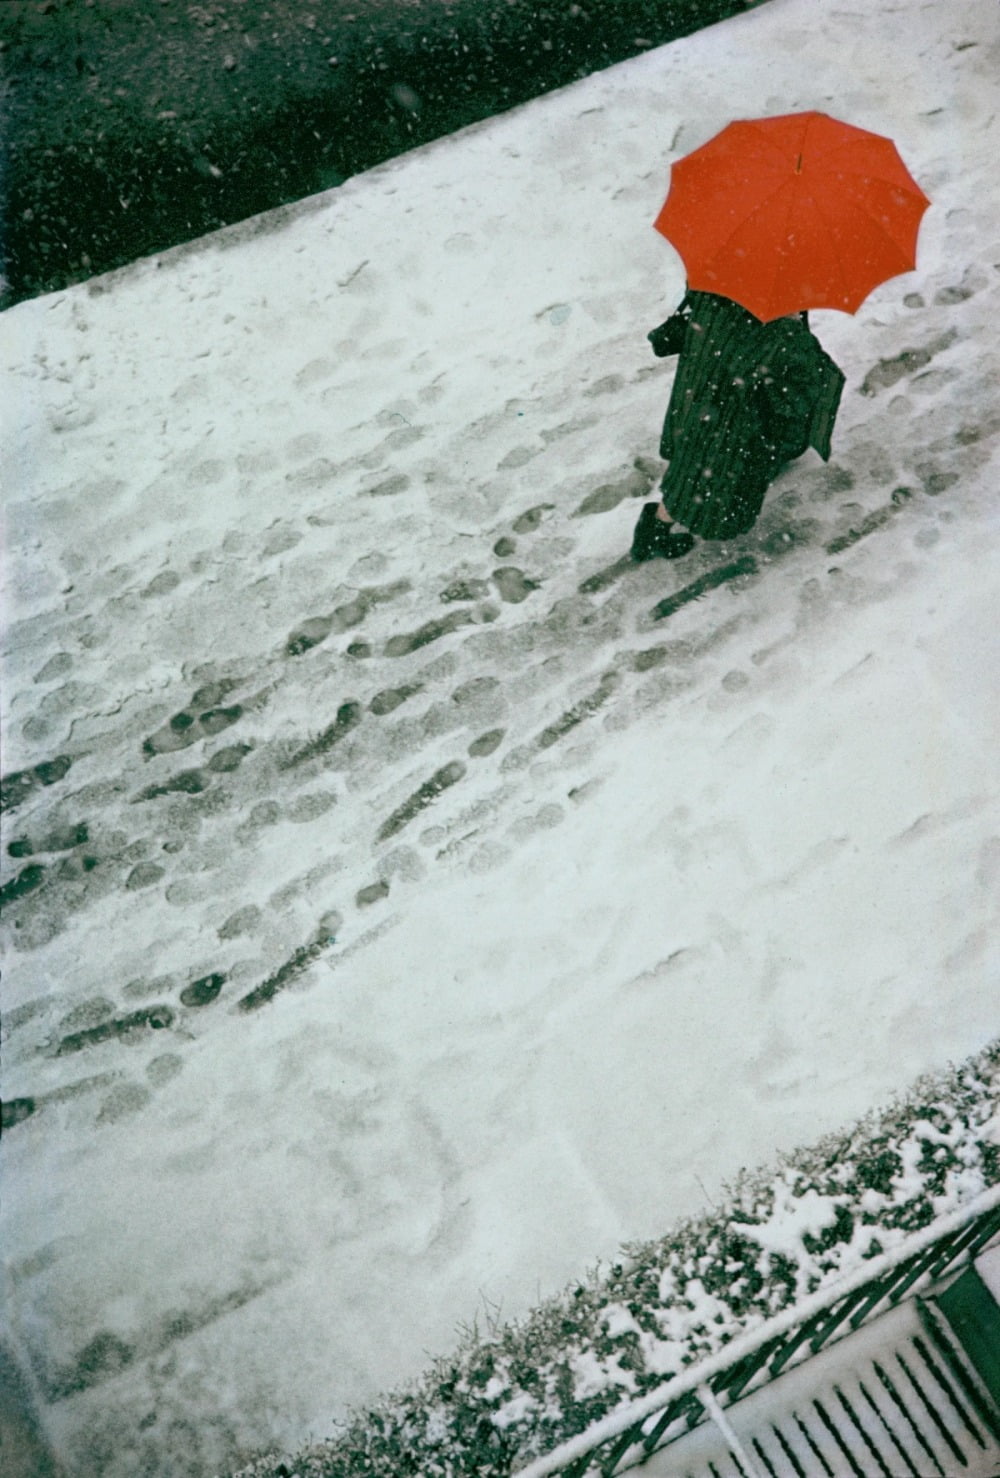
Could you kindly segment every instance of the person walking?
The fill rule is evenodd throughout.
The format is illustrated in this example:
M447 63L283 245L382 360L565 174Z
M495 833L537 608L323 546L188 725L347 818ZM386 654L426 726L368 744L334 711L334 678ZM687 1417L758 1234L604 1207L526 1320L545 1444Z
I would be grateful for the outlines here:
M692 550L696 537L728 540L746 532L758 517L767 487L783 466L812 446L826 459L845 378L810 331L805 310L822 307L852 314L878 285L915 268L918 230L929 200L908 171L892 140L813 110L735 121L671 166L670 191L653 225L677 251L685 267L688 290L678 310L649 335L655 354L680 356L664 425L660 452L670 462L661 484L662 502L646 504L634 534L632 559L677 558Z
M767 488L782 468L812 446L826 461L845 377L810 331L805 312L762 322L734 301L710 292L689 291L678 309L647 336L657 357L679 355L678 368L663 427L659 453L670 462L661 482L662 502L646 503L636 527L631 552L633 561L682 557L694 547L696 535L713 541L734 538L748 531L758 518Z

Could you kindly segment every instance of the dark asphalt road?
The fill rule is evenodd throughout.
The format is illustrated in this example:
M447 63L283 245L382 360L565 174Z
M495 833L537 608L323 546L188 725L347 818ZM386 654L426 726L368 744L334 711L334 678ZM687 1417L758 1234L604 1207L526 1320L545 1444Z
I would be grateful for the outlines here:
M50 291L330 186L387 158L754 5L760 0L559 0L540 4L520 0L256 0L0 0L3 157L0 307Z

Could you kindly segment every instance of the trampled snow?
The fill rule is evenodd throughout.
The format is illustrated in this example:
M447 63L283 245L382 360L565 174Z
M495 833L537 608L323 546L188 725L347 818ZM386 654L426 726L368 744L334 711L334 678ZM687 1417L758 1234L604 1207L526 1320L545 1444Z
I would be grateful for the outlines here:
M617 1248L707 1204L739 1170L834 1127L995 1035L1000 844L996 799L998 548L997 449L997 12L979 0L817 9L807 0L771 3L380 168L310 202L4 314L0 328L7 392L5 770L18 772L4 838L9 903L3 1095L25 1114L4 1139L4 1238L10 1342L33 1380L45 1427L72 1475L205 1475L251 1447L324 1436L345 1408L415 1374L473 1318L513 1316ZM829 466L807 455L775 484L753 534L670 565L618 567L652 476L672 366L653 359L644 336L680 299L681 265L651 227L674 159L738 116L816 107L891 136L934 205L922 226L918 272L879 288L854 319L817 312L812 325L849 378ZM740 559L742 574L655 621L657 603Z

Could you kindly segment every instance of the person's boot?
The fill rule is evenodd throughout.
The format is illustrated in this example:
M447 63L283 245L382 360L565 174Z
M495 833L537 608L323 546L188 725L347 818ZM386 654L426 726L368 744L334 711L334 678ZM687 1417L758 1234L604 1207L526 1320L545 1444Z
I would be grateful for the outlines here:
M631 559L635 562L643 562L655 558L677 559L690 552L695 543L695 536L686 530L675 530L674 524L658 517L659 503L651 502L645 504L635 529L631 551Z

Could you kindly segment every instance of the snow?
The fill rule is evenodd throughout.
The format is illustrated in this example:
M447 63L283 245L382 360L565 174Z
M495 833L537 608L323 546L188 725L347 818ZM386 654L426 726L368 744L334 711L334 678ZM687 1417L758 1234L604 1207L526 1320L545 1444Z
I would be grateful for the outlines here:
M808 0L772 3L382 167L312 201L5 313L5 769L30 773L4 836L34 849L4 860L4 882L40 864L42 883L9 907L3 1095L37 1107L3 1139L7 1335L36 1389L43 1426L72 1475L207 1474L250 1448L324 1436L347 1407L415 1374L485 1307L511 1318L619 1246L705 1207L740 1170L853 1119L920 1074L977 1051L995 1032L1000 844L994 772L998 710L997 303L994 80L1000 52L996 11L973 0L817 10ZM676 158L735 116L814 107L891 136L933 204L922 227L917 273L882 286L853 318L816 313L813 327L849 377L830 467L805 457L772 488L760 525L745 541L579 588L625 553L654 457L672 370L649 355L644 335L680 298L681 267L651 226ZM720 563L750 553L760 571L654 622L656 603ZM772 1231L790 1238L826 1211L788 1205ZM974 1168L948 1182L948 1205L973 1193ZM74 761L61 780L30 778L61 754ZM400 642L435 620L453 624L430 642Z
M493 1415L492 1420L494 1425L501 1430L523 1421L538 1408L538 1401L528 1393L521 1393L504 1403Z
M613 1303L607 1305L602 1315L602 1322L609 1338L614 1339L626 1333L634 1333L641 1336L642 1329L629 1310L622 1305Z
M804 1237L818 1238L822 1232L834 1226L837 1218L837 1208L846 1201L846 1197L823 1196L811 1188L799 1192L786 1178L776 1182L774 1201L770 1214L765 1221L745 1228L743 1234L770 1254L781 1254L795 1259L802 1250Z
M592 1350L584 1349L571 1357L568 1363L574 1378L573 1398L580 1402L603 1391L610 1386L620 1387L633 1392L636 1387L634 1375L621 1367L617 1356L607 1360L599 1360Z
M706 1289L700 1278L694 1276L685 1281L681 1298L677 1304L669 1305L661 1312L657 1312L657 1321L666 1339L681 1348L693 1332L706 1333L715 1323L729 1322L730 1310L716 1297Z

